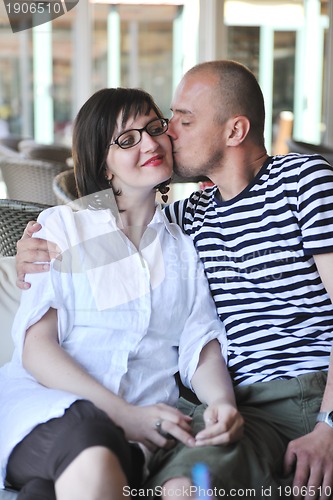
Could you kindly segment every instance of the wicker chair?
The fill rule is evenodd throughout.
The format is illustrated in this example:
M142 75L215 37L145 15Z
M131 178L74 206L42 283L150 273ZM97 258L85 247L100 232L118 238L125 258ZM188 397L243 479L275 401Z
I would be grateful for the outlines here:
M19 152L26 158L58 162L62 163L66 163L67 159L71 157L72 153L71 148L67 146L60 144L41 144L37 143L32 140L27 139L19 142L18 147Z
M78 198L74 175L74 169L72 168L58 174L53 181L53 190L57 198L58 204L65 204L70 203ZM188 178L186 179L181 177L176 174L173 174L171 183L197 182L204 181L208 181L209 179L203 176L197 177Z
M21 237L25 228L27 223L32 220L36 220L41 211L49 207L49 205L25 202L11 199L0 199L0 255L5 256L12 256L16 255L16 243Z
M21 153L20 153L17 151L8 147L0 142L0 156L3 157L3 156L8 157L22 157Z
M77 199L78 197L74 175L74 169L72 168L60 173L54 178L53 183L53 190L57 200L57 204L66 204L71 202Z
M68 169L67 163L54 162L39 160L34 160L26 158L0 157L0 166L2 173L2 178L6 185L8 198L37 203L52 205L57 205L57 200L53 191L52 184L54 177L59 173Z
M0 145L14 152L18 153L19 151L19 144L22 140L26 140L23 137L15 135L8 135L10 136L1 137L0 140Z

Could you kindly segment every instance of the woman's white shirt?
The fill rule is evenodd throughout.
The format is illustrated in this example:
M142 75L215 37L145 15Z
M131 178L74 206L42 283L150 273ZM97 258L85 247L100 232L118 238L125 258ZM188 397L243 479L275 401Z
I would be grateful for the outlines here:
M40 216L42 237L57 243L62 250L61 260L53 260L50 273L29 275L27 279L33 286L23 293L20 306L13 325L13 335L15 350L12 361L0 370L0 457L3 480L8 457L13 447L38 424L59 416L77 399L77 395L43 387L22 366L21 357L26 330L43 316L50 307L57 309L59 344L93 376L109 389L133 404L144 405L160 402L174 405L179 394L174 376L178 369L184 383L188 386L196 368L201 350L212 338L223 337L223 327L217 315L202 266L190 238L184 235L178 226L169 222L158 207L141 240L138 250L118 227L111 210L97 210L87 209L75 212L65 205L46 210ZM221 349L226 353L226 343Z

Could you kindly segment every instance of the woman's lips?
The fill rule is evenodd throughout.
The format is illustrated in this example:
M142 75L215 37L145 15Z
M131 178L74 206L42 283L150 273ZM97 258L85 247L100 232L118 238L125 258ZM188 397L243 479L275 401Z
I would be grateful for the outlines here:
M142 166L159 166L163 161L163 156L161 155L156 155L145 162Z

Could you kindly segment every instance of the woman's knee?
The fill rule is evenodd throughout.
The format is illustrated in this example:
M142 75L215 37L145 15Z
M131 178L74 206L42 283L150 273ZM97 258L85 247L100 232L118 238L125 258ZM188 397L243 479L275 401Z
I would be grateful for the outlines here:
M105 498L113 498L122 497L123 489L127 484L127 479L117 456L107 448L100 446L95 446L86 449L79 454L68 467L64 470L55 483L55 489L57 494L57 498L65 500L73 500L85 498L91 500Z
M162 499L173 499L178 498L176 499L189 498L194 497L194 492L191 487L192 483L189 478L184 476L185 477L178 477L170 479L164 483L163 488L163 492Z

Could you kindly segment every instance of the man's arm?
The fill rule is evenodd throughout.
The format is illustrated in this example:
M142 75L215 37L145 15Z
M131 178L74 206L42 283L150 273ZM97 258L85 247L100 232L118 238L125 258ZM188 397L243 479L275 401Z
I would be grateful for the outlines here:
M322 281L330 297L332 303L333 305L333 252L328 254L323 254L315 255L314 258L316 265ZM333 373L332 354L331 352L330 367L328 373L328 377L326 386L322 402L321 411L331 411L333 408ZM327 427L327 424L324 426ZM333 324L332 327L333 330Z
M294 477L294 491L300 493L293 496L297 499L303 498L306 500L310 500L317 497L313 495L318 493L321 486L323 492L322 496L317 495L319 499L331 498L331 495L326 496L324 491L333 493L333 429L329 427L326 423L317 423L313 431L308 434L290 442L285 457L285 473L289 475L295 468ZM313 255L319 274L333 304L333 253ZM322 401L321 407L321 411L333 411L333 371L332 352L331 354L327 382ZM304 496L302 496L301 491L302 485Z
M24 290L30 288L31 284L25 281L25 275L29 273L37 273L44 272L49 270L49 264L50 260L59 256L59 248L53 243L37 237L32 238L32 235L36 233L41 229L41 225L34 221L30 221L27 225L21 238L17 243L16 265L17 279L16 283L19 288Z
M49 241L37 237L31 238L41 229L41 225L35 221L30 221L27 225L21 238L17 243L16 266L17 277L16 284L20 289L24 290L30 288L31 284L25 281L25 275L31 273L41 273L49 270L49 263L52 258L58 258L60 253L56 245ZM168 205L163 209L170 222L178 223L184 230L183 223L183 216L187 207L190 203L191 199L186 199ZM195 198L196 193L193 193L191 198Z
M195 437L197 446L209 445L226 444L236 441L242 436L244 421L237 408L232 383L224 358L222 357L220 344L217 340L213 340L204 347L200 355L198 366L191 380L192 386L201 402L209 404L204 413L205 429L199 432Z

